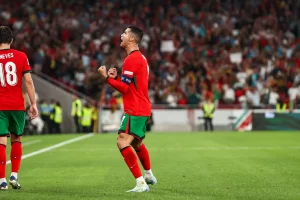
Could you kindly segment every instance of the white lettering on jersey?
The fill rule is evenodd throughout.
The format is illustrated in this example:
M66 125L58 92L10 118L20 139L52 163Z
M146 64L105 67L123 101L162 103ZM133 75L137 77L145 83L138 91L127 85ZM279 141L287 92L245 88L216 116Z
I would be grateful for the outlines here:
M14 56L14 54L13 53L9 53L7 54L0 54L0 59L13 58Z
M5 67L1 62L0 65L0 83L2 87L6 87L6 83L11 86L15 86L17 84L18 78L16 72L16 67L15 63L11 62L7 62L5 65ZM6 72L6 76L5 77L4 72Z
M124 73L125 74L129 75L133 75L133 72L125 70Z

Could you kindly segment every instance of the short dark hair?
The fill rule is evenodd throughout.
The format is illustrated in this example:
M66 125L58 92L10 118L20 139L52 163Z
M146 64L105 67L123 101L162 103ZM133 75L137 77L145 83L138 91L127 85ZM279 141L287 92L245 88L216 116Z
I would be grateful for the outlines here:
M0 26L0 44L10 44L13 38L13 36L12 32L9 27L5 26Z
M143 31L137 27L132 25L129 25L131 26L126 27L130 29L133 34L134 34L138 44L142 39L143 35Z

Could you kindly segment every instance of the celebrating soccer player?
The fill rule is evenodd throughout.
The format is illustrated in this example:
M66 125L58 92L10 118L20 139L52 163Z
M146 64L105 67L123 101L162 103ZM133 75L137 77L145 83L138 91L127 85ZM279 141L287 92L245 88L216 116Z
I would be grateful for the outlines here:
M31 70L26 54L17 50L9 49L13 40L13 36L11 30L5 26L0 26L0 190L7 190L8 188L6 180L6 154L7 136L11 135L11 152L10 156L12 169L9 182L13 189L20 189L21 187L18 181L18 172L20 168L22 153L22 145L21 143L22 135L25 123L25 115L26 115L23 95L22 92L22 76L25 81L25 85L31 104L29 112L31 119L34 119L38 114L35 97L35 90L31 76Z
M123 65L121 78L117 78L117 70L114 68L109 69L108 74L105 66L101 66L98 70L101 77L106 79L106 82L111 86L123 94L124 110L124 115L122 119L117 140L117 145L126 163L136 180L136 187L127 192L145 192L150 190L148 184L155 184L157 181L151 170L149 153L146 147L143 143L143 139L145 138L146 125L150 115L151 115L151 104L148 95L148 87L149 67L146 59L139 50L138 44L141 40L143 36L143 31L134 26L129 26L121 36L121 42L120 46L124 48L128 55L125 59ZM138 157L145 171L145 177L142 176L137 157Z

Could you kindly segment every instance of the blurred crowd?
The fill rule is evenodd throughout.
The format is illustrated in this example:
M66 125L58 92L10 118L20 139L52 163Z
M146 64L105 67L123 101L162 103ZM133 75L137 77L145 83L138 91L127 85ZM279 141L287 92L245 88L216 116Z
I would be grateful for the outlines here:
M220 107L253 107L257 108L269 106L274 107L279 101L288 103L289 107L300 106L300 0L191 0L187 1L179 0L84 0L53 0L49 1L37 0L0 0L0 14L1 24L10 26L13 30L15 35L15 41L13 47L27 53L34 71L44 73L85 94L100 101L105 104L112 102L111 98L119 97L98 78L97 69L100 65L121 69L123 61L126 55L124 50L119 47L120 37L127 25L133 24L143 29L145 33L140 45L140 49L148 60L150 68L149 93L152 103L167 105L173 107L182 106L189 104L197 106L207 98L213 98Z
M29 113L31 104L30 101L28 93L25 91L23 91L24 105L27 113L25 119L24 135L43 134L48 133L52 134L53 133L61 133L61 129L60 127L62 122L63 114L61 106L59 101L54 99L51 99L51 101L43 100L45 99L40 100L39 96L36 92L35 94L35 98L37 102L37 106L39 110L39 114L36 118L32 119L30 119L30 115Z

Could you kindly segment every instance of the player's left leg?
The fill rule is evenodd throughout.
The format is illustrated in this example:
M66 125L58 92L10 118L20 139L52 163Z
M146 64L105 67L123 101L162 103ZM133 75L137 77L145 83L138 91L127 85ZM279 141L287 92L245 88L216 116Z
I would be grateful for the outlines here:
M144 116L131 116L131 130L130 134L134 135L136 137L135 138L131 145L135 150L142 164L145 171L145 177L144 177L147 184L151 184L153 185L157 183L157 181L153 174L151 169L150 158L148 150L144 144L143 143L143 139L145 138L146 134L146 125L148 121L149 118Z
M0 135L0 190L7 190L8 188L6 180L6 150L7 140L7 136Z
M13 189L20 189L21 187L21 186L18 181L18 173L20 168L22 156L22 144L21 142L22 136L19 136L13 133L11 135L11 151L10 155L11 163L11 174L9 182L11 185Z
M146 183L142 175L142 173L139 166L138 159L138 158L133 149L131 145L135 137L129 133L132 133L131 128L132 127L131 116L125 114L123 117L119 131L119 134L117 140L117 145L128 167L135 178L136 180L136 187L126 192L145 192L149 190L149 186Z
M6 152L7 140L7 136L9 136L9 132L8 128L9 124L9 120L8 111L0 111L0 190L7 190L8 188L6 180Z
M142 140L135 139L132 144L133 148L134 148L143 167L145 171L145 175L144 178L147 184L149 184L153 185L157 183L157 180L153 174L151 167L150 158L148 150Z
M130 192L144 192L149 190L149 188L146 183L142 175L142 173L140 169L137 156L134 151L130 145L133 141L134 137L125 133L119 133L119 135L117 141L117 145L128 167L135 178L136 180L136 187L131 190L127 191Z
M9 126L9 130L11 133L11 152L10 156L11 160L11 174L9 182L13 189L20 189L21 187L20 183L18 181L18 173L20 168L22 156L22 142L21 144L23 129L24 131L25 121L25 117L26 113L22 111L12 111L11 114L11 119L12 119Z

